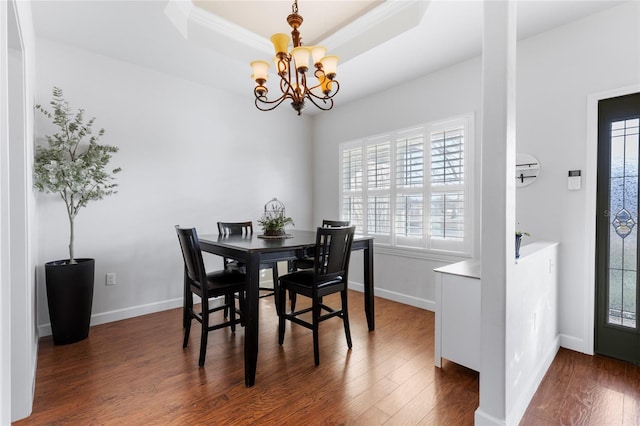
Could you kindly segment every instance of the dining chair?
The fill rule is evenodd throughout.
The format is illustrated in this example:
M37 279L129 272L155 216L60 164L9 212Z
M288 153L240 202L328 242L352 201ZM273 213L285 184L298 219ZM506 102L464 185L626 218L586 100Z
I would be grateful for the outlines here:
M250 236L253 234L253 225L251 221L245 222L217 222L218 231L221 236L237 235ZM275 300L275 292L278 282L278 268L277 262L269 263L260 264L260 270L272 269L273 288L267 287L259 287L259 291L261 291L260 298L274 296ZM233 259L223 258L224 267L228 270L237 270L246 274L246 268L244 263Z
M314 255L313 250L308 250L302 253L301 256L289 262L288 267L289 272L305 269L312 269L314 265ZM341 227L347 227L350 225L350 221L340 220L330 220L324 219L322 223L322 228ZM291 294L290 301L291 311L295 310L296 299L295 294Z
M192 319L196 319L201 325L201 336L199 360L198 365L204 367L207 345L208 332L230 326L232 332L235 332L236 324L242 324L244 307L245 295L247 284L246 274L239 271L226 269L207 273L204 264L198 236L195 228L183 228L176 224L176 231L183 256L185 273L183 315L184 333L183 348L187 348ZM226 313L222 322L214 324L210 323L212 314L223 309L230 314L228 320ZM224 296L224 301L221 306L213 306L210 302L210 298ZM200 313L194 309L193 298L194 294L201 298ZM239 300L239 308L235 307L236 294Z
M348 315L348 303L347 299L349 260L356 226L335 228L321 227L317 228L316 241L316 246L313 269L299 270L280 277L277 292L278 304L284 307L286 291L311 298L311 306L297 311L292 311L288 313L282 308L279 313L279 345L283 344L285 332L285 321L290 321L312 330L313 334L314 356L315 366L319 365L319 346L318 335L319 323L334 317L342 318L348 347L352 347ZM333 308L323 303L323 296L339 292L341 297L341 308ZM301 316L309 312L312 314L310 322Z
M303 256L292 261L290 265L290 271L294 271L302 269L309 269L313 268L314 264L314 260L313 253L307 252L303 254ZM347 227L350 225L350 221L334 220L328 220L324 219L322 223L322 228L333 227Z

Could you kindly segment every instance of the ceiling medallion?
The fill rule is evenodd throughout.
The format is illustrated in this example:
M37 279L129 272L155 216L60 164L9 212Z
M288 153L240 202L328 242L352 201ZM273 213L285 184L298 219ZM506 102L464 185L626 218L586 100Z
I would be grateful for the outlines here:
M300 116L306 99L322 110L330 110L333 106L333 98L339 89L339 82L335 80L338 58L334 55L326 55L326 48L322 46L303 46L301 37L298 29L304 20L298 13L297 0L292 4L292 12L286 19L292 29L291 36L293 47L289 53L288 49L290 38L287 34L282 33L274 34L271 39L275 49L275 55L274 62L279 79L279 87L282 94L275 101L267 98L268 90L266 85L270 63L259 60L250 63L253 70L252 78L256 84L254 91L256 107L263 111L269 111L275 109L286 99L291 99L291 105ZM314 68L313 75L316 81L307 80L310 57ZM310 88L308 83L313 84Z

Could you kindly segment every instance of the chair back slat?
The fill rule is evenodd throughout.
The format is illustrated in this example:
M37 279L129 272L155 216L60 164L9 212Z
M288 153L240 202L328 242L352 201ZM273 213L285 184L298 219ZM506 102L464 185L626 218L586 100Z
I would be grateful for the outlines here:
M330 220L324 219L322 225L322 227L328 228L333 227L346 227L350 226L350 221L346 220Z
M228 236L229 235L241 235L245 236L253 234L253 226L251 221L246 222L217 222L218 229L220 235Z
M201 284L206 282L206 271L203 260L198 237L195 228L181 228L177 225L175 226L183 257L185 269L188 277L192 283L200 287L202 292L206 292L207 286Z
M317 282L325 281L340 276L346 281L348 273L349 262L352 244L355 231L355 226L351 227L320 227L317 229L316 242L315 265L315 274Z

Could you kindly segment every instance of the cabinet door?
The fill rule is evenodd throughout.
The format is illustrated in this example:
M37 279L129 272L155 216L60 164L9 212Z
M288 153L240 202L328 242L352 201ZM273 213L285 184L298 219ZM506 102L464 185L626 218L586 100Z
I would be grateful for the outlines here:
M442 328L441 337L442 346L441 353L442 357L477 371L480 367L480 334L481 328L480 305L480 280L478 279L446 274L443 274L442 280L441 309Z

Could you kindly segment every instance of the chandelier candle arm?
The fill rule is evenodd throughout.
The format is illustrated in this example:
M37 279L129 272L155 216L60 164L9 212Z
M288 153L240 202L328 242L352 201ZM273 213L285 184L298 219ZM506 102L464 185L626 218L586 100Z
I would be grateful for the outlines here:
M255 104L258 109L264 111L269 111L274 109L286 99L290 99L292 106L299 116L305 105L305 99L309 101L321 110L330 110L333 106L333 98L339 90L339 85L336 78L338 57L334 55L327 55L327 49L323 46L303 46L301 36L298 30L304 19L298 13L297 0L294 0L291 14L287 16L287 21L292 29L291 37L283 33L274 34L271 38L275 52L274 62L276 73L279 77L279 87L281 94L276 100L269 100L267 96L268 90L266 86L270 64L261 60L250 62L253 70L252 78L256 84L254 88ZM307 73L310 68L314 70L311 78L317 79L317 83L308 84ZM293 47L289 52L289 44L292 40Z

